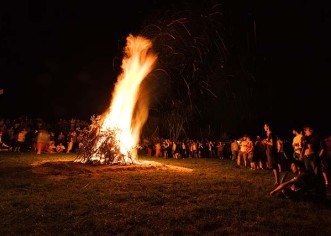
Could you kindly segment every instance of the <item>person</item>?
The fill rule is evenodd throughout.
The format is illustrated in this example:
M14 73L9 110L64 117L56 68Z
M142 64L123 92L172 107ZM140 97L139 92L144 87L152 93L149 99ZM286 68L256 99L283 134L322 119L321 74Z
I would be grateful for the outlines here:
M310 173L305 170L304 163L298 160L293 159L290 166L291 170L295 175L292 179L282 183L269 193L271 197L274 195L283 196L289 199L296 200L311 200L315 199L317 200L324 199L325 195L320 183L316 177Z
M277 138L275 134L273 132L270 125L267 123L264 124L264 129L266 133L266 139L264 139L264 143L266 146L266 155L270 166L268 166L272 169L274 176L275 181L274 185L279 185L279 169L278 165L279 163L278 159L277 146Z
M155 157L161 157L162 156L161 149L161 144L160 140L157 140L155 144Z
M177 150L177 145L175 141L173 141L172 144L171 148L172 156L175 157L175 154Z
M50 133L45 129L41 128L38 132L36 140L36 144L37 154L40 155L42 151L46 151L50 140Z
M241 160L245 161L244 162L244 167L247 168L248 168L248 161L247 144L248 146L247 136L248 135L244 134L241 140L240 145L239 151L237 159L237 167L239 168L241 165Z
M239 145L236 139L234 139L231 143L230 147L231 151L231 159L234 161L238 160L237 159L238 154L239 150Z
M4 142L3 137L4 132L0 129L0 151L10 151L11 149L11 147Z
M302 140L303 134L297 129L293 128L292 130L292 134L294 135L292 142L293 152L293 158L297 160L300 160L301 156L302 148Z
M328 166L326 160L326 146L324 140L318 135L314 131L311 125L307 124L303 127L304 135L302 141L303 148L302 149L302 159L308 172L310 172L318 176L322 175L324 179L326 187L329 181L328 170Z
M322 164L327 166L329 171L328 170L327 177L329 177L331 164L331 135L329 135L324 139L326 149L325 156L325 160L324 158L325 163ZM329 185L326 185L327 188L329 188Z
M49 144L47 150L48 153L56 153L56 149L55 142L53 141L49 141Z
M254 144L254 155L258 164L259 169L263 170L267 165L266 150L265 144L263 142L260 136L256 136L256 140Z
M56 147L56 152L59 153L63 153L65 151L65 147L61 141Z
M25 151L25 148L26 144L25 146L26 135L28 132L26 128L24 126L18 133L15 138L16 139L14 151L16 152L20 152Z
M279 172L282 172L288 169L288 158L284 150L284 140L282 138L278 137L277 138L277 149L278 161Z
M218 158L223 160L225 156L224 154L225 144L224 142L220 141L219 141L217 145L217 154Z
M67 137L68 140L67 145L67 149L66 153L69 153L76 148L77 134L75 130L74 130L72 131L71 131Z
M57 142L56 143L58 144L63 143L61 144L65 143L66 139L66 137L62 131L60 131L57 137Z
M247 137L247 150L246 148L247 156L247 164L246 164L248 167L249 165L252 170L256 170L257 168L256 161L254 157L254 144L250 137L248 135Z
M209 141L207 145L208 147L208 157L210 158L214 158L216 155L215 150L215 146L213 141Z

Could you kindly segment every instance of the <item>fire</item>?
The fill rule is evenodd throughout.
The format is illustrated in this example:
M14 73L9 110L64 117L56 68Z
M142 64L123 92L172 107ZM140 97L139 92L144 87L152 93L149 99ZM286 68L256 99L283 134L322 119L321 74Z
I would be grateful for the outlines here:
M124 55L121 68L122 72L118 77L112 95L112 99L109 108L100 116L98 133L104 135L99 135L93 146L90 161L104 163L105 156L97 150L107 141L107 132L113 131L113 137L121 155L114 157L112 162L122 161L126 162L138 163L137 156L137 146L139 141L142 128L148 117L148 99L139 99L140 90L140 86L142 82L153 69L158 56L151 52L152 42L146 38L139 36L135 37L130 34L127 38L127 44L124 50ZM87 162L86 158L83 160L78 158L80 162ZM119 160L119 156L124 157Z

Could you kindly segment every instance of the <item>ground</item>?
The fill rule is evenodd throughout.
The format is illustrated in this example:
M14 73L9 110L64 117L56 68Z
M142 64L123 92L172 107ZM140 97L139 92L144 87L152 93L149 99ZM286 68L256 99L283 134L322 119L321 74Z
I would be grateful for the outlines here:
M63 160L56 160L52 161L48 160L46 161L37 161L31 164L33 168L33 173L39 175L43 176L47 176L53 179L65 179L70 176L83 175L88 175L94 177L98 177L102 173L110 171L115 172L113 171L133 170L131 171L138 170L141 172L148 172L158 170L164 170L180 172L192 172L192 169L182 167L167 165L153 161L144 161L140 164L120 165L97 165L78 163L73 161Z

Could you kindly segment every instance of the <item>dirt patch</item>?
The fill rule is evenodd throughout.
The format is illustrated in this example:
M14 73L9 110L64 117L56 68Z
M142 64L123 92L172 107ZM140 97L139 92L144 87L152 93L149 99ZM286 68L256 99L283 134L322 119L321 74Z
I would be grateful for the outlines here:
M33 162L32 167L32 172L37 175L46 176L53 179L65 179L71 176L84 175L92 176L97 177L104 172L129 171L139 171L143 172L154 171L158 171L162 170L180 172L185 172L189 173L194 170L177 166L167 165L152 161L145 161L139 164L119 165L99 165L85 164L72 161L60 161L58 160L54 161L48 160L46 161Z

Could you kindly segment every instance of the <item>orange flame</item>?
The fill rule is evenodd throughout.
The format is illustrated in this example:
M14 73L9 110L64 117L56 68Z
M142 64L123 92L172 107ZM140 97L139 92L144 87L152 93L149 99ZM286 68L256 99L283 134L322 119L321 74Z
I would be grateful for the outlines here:
M148 99L138 99L141 83L152 70L158 57L151 52L152 42L144 37L139 36L135 37L130 34L127 38L127 44L124 50L125 55L122 61L122 72L118 77L113 91L111 104L107 111L102 114L101 123L101 132L111 129L112 130L117 129L121 132L116 133L116 139L119 143L121 153L126 157L130 152L131 159L135 162L137 162L137 151L136 146L138 145L142 128L148 117ZM95 148L96 150L104 140L99 139L96 143ZM97 156L92 156L91 160L97 160L101 158Z

